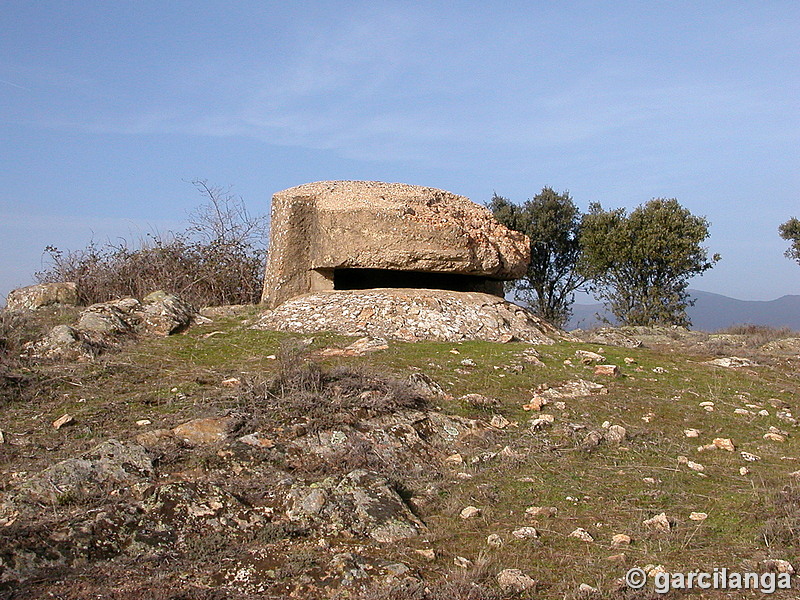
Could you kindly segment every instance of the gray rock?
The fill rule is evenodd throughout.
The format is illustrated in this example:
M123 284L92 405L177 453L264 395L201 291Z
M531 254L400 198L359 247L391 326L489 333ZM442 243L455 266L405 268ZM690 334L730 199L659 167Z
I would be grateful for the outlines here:
M420 372L411 374L408 378L409 385L418 393L424 397L433 398L445 397L447 395L441 386L426 374Z
M381 543L391 543L416 536L426 531L426 527L411 511L396 491L389 486L386 479L375 473L364 470L357 470L349 473L338 481L331 478L310 486L293 486L287 496L287 515L291 520L305 522L333 535L346 531L354 535L367 536Z
M32 310L53 305L61 305L76 306L78 301L76 284L72 282L61 282L59 283L44 283L16 289L8 294L6 303L8 310Z
M498 573L497 578L498 586L505 592L521 593L529 590L533 588L537 585L536 581L518 569L505 569Z
M79 458L66 459L48 468L24 482L20 487L21 497L28 500L50 503L72 496L104 493L106 486L137 483L151 479L154 474L154 467L151 459L144 448L138 444L129 442L124 443L111 438L96 447Z
M347 335L379 337L406 341L431 340L455 342L467 340L482 340L505 343L511 339L537 344L548 344L566 335L525 309L494 295L476 292L462 292L434 289L400 289L382 288L362 290L333 290L316 292L294 297L272 310L265 312L253 329L288 331L307 334L323 331L333 331Z
M140 327L146 334L165 336L182 331L190 325L196 313L195 309L177 296L160 291L156 291L146 296L143 300L140 321Z

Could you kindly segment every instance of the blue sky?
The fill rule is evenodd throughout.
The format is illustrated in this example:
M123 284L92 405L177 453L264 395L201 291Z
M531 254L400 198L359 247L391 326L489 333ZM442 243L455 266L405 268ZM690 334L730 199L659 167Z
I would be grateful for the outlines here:
M266 212L273 192L309 181L333 179L385 180L440 187L484 203L496 192L521 203L547 185L570 192L581 209L598 200L605 208L633 207L654 197L673 197L712 223L708 247L724 257L714 269L691 283L693 287L745 299L768 299L800 292L800 266L782 256L787 244L777 236L777 225L800 212L800 12L799 2L659 2L285 2L4 1L0 17L0 294L31 282L47 244L65 249L184 226L187 214L202 200L188 181L199 178L233 189L255 213Z

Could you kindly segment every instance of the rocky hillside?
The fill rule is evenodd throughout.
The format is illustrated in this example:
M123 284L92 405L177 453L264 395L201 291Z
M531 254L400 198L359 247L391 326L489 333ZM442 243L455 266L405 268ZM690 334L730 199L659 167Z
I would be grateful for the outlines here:
M77 309L41 309L35 313L4 314L6 351L59 325L73 354L49 353L43 344L28 346L27 358L5 351L0 392L0 598L139 599L313 598L471 600L510 598L656 598L652 583L659 572L724 569L764 573L791 572L800 565L800 445L795 416L800 413L800 341L696 334L679 330L609 330L586 333L584 339L537 346L518 342L404 342L323 334L310 336L250 328L261 317L256 307L218 309L186 326L148 329L161 296L126 312L108 309L79 317ZM111 342L86 327L109 315L123 323ZM641 591L626 585L624 575L633 567L643 568L651 580ZM693 598L761 597L758 592L705 592Z

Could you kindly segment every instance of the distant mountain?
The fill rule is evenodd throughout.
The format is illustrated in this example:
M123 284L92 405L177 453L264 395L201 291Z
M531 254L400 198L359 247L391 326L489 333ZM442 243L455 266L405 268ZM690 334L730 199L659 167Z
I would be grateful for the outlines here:
M695 330L714 331L737 324L750 324L789 328L800 331L800 295L787 295L771 301L744 301L713 293L690 289L689 292L696 301L694 306L687 310ZM596 314L608 316L601 304L574 304L573 315L566 328L570 329L580 328L585 329L601 324Z

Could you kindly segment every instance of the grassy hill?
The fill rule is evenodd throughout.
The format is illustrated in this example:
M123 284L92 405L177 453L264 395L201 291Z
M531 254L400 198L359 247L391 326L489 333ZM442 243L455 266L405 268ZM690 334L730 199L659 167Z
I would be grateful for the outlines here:
M249 329L255 308L166 338L144 339L95 360L69 363L7 364L3 373L0 458L0 598L433 598L437 599L536 598L655 598L652 581L658 571L766 571L784 568L783 559L799 567L800 495L800 442L792 415L800 414L800 358L791 343L760 349L745 338L689 341L674 333L636 349L574 341L545 346L486 343L388 342L388 348L351 357L340 354L354 339L325 334L308 337ZM98 447L111 438L153 466L135 470L131 458L113 473ZM538 583L523 593L498 583L498 573L514 568ZM651 573L651 584L637 592L621 580L635 565ZM755 365L729 369L706 362L732 353L749 356ZM618 377L595 374L595 363L587 351L620 368ZM761 597L758 593L705 592L693 598ZM428 383L426 392L408 382L412 374L424 374L444 390ZM185 423L194 423L194 437L175 433ZM73 422L56 430L52 423L67 413ZM64 321L70 317L60 312L45 318Z

